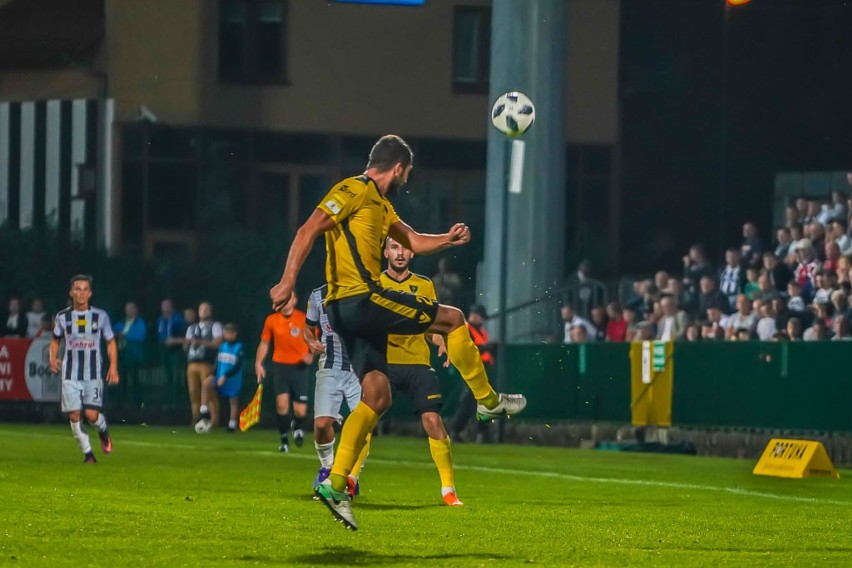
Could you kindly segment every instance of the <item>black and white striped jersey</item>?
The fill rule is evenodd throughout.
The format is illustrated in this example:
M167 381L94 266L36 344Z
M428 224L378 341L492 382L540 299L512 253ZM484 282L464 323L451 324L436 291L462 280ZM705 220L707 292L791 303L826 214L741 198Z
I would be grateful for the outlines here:
M103 342L112 340L114 335L108 314L103 310L91 306L88 310L79 311L68 308L57 313L55 320L53 335L56 340L65 339L65 352L62 365L62 379L67 380L91 380L103 378L102 367L102 354L101 347Z
M309 297L306 314L306 323L311 326L320 328L321 333L320 340L325 345L325 352L319 356L319 368L348 371L352 370L345 348L340 338L331 327L324 303L328 288L326 284L312 291Z

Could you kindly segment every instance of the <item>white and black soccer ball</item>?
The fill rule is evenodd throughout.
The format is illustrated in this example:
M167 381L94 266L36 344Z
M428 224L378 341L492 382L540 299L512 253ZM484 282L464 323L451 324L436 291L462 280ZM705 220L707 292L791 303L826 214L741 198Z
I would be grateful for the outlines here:
M211 421L205 418L202 418L197 421L195 425L195 429L196 433L201 434L206 434L210 432L212 428L212 424Z
M491 116L493 125L504 134L511 137L517 137L523 135L535 120L535 108L531 99L521 92L513 91L498 97L493 106Z

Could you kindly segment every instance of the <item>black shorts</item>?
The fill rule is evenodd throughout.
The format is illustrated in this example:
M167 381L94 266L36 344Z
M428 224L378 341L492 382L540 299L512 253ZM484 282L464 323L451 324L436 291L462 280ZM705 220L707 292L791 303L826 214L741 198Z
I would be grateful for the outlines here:
M274 362L271 362L271 371L275 395L284 394L290 394L292 402L308 403L308 367L305 363L291 364L285 364Z
M387 374L387 338L388 334L411 335L423 334L437 318L439 304L430 298L393 290L382 289L338 300L327 301L326 308L332 327L344 342L353 370L361 380L367 372L376 370Z
M443 405L440 382L436 373L431 367L424 365L404 365L388 364L388 376L391 385L395 392L400 392L408 397L412 403L416 414L422 414L426 412L440 412Z

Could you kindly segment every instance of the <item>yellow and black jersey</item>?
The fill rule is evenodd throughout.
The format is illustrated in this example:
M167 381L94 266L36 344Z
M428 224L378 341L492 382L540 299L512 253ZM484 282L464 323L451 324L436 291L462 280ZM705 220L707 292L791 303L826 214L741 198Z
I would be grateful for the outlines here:
M400 220L390 203L379 191L374 181L365 175L345 179L332 187L317 207L329 215L335 223L334 228L326 233L326 276L328 284L327 300L336 300L365 293L379 287L382 252L390 226Z
M396 335L392 334L388 336L387 364L418 365L431 365L431 357L430 348L424 334L412 335ZM437 300L435 289L433 283L429 278L410 272L404 280L398 281L393 278L386 272L382 272L380 278L381 286L386 289L394 290L427 297L433 300Z

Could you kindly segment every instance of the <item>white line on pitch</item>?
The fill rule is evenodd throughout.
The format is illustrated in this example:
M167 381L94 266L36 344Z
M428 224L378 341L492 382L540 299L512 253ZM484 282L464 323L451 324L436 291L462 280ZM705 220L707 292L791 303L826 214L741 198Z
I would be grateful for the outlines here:
M711 491L778 500L816 504L827 504L843 506L852 506L852 501L795 496L756 491L740 488L637 479L582 476L562 473L458 464L454 464L454 469L508 475L542 477L588 483L627 485L685 490ZM218 449L214 446L206 446L130 440L122 440L121 445L148 447L168 447L173 449L196 450ZM370 463L416 467L435 467L431 462L409 461L395 460L370 457ZM281 455L278 451L230 449L236 453L268 457ZM40 437L65 438L65 436L14 431L5 433L27 437ZM290 453L286 459L302 459L315 460L316 456L312 454L302 454Z

